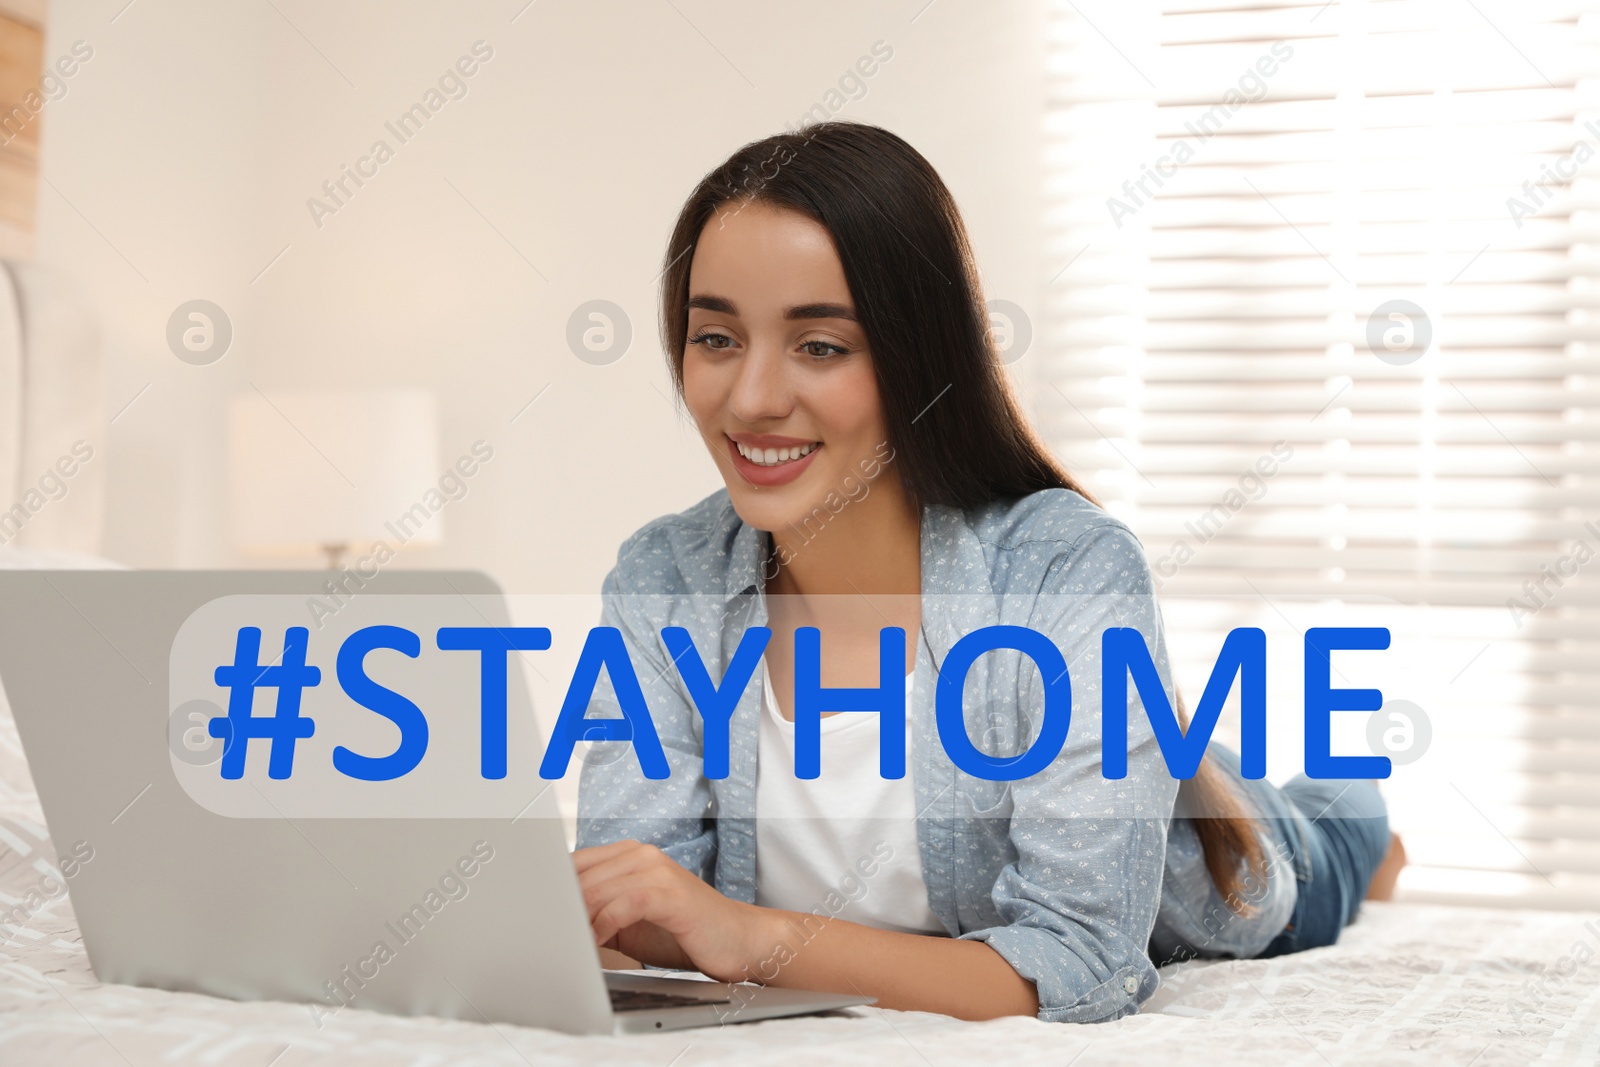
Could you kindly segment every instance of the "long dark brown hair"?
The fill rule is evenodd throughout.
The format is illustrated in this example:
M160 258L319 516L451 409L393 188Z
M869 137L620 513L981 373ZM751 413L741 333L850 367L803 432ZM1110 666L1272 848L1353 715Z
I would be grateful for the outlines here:
M847 122L825 122L748 144L701 180L682 208L666 250L661 302L661 328L675 383L682 393L691 264L700 233L721 206L757 202L796 211L820 223L831 233L872 358L898 472L916 504L971 508L1048 489L1068 489L1097 504L1095 497L1063 468L1036 434L1014 395L989 333L989 318L965 226L950 193L930 163L903 139L879 127ZM1224 775L1205 760L1194 778L1180 783L1179 811L1206 813L1194 821L1212 880L1236 912L1249 910L1240 890L1247 873L1262 870L1265 858L1250 815ZM1179 715L1186 729L1188 717L1179 696Z

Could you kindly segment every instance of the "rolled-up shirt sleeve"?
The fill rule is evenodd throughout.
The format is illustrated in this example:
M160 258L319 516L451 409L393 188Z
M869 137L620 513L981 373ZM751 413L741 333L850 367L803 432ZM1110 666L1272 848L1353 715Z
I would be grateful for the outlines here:
M1101 747L1101 634L1108 626L1134 627L1144 636L1170 701L1172 692L1160 614L1145 553L1128 529L1113 521L1090 528L1068 546L1055 545L1028 625L1051 637L1066 659L1072 691L1072 724L1060 753L1044 771L1010 784L1009 838L1017 856L997 876L990 896L1003 925L963 932L961 938L984 941L1036 986L1041 1020L1095 1023L1131 1014L1155 992L1159 978L1146 950L1159 905L1167 832L1177 788L1160 753L1136 686L1128 684L1128 775L1115 781L1104 778ZM1024 719L1036 725L1043 720L1043 680L1031 661L1020 669L1018 698Z

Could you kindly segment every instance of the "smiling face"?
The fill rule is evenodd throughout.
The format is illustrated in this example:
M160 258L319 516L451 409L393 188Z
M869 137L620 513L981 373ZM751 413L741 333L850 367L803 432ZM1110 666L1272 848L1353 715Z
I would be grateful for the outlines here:
M828 497L855 499L889 454L884 414L872 360L832 238L824 226L801 213L756 202L722 205L709 219L700 236L690 270L688 324L682 376L685 402L718 466L739 516L750 526L775 533L800 527Z

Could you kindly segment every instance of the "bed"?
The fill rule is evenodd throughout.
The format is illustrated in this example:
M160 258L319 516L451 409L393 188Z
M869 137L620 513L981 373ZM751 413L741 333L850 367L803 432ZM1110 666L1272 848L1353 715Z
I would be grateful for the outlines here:
M199 995L99 984L92 974L66 893L43 891L57 864L11 715L0 692L0 1065L192 1064L285 1067L314 1063L420 1065L648 1064L652 1067L793 1062L951 1064L985 1061L1019 1064L1343 1064L1600 1064L1600 915L1397 904L1369 905L1338 946L1268 961L1191 964L1165 969L1161 987L1139 1016L1083 1028L1018 1018L973 1025L934 1015L862 1008L831 1015L629 1038L576 1038L554 1032L429 1018L397 1018L351 1009L318 1026L304 1005L239 1003ZM98 361L91 322L61 279L30 269L12 269L10 286L0 285L0 508L7 508L78 439L100 446L109 428L99 404ZM0 566L91 566L99 541L103 462L86 465L64 496L37 510L0 551ZM205 892L203 886L174 885L174 894Z
M641 1064L654 1066L796 1062L956 1064L1001 1058L1005 1064L1201 1064L1474 1064L1600 1064L1600 914L1471 909L1415 904L1369 904L1338 946L1271 960L1189 964L1163 969L1162 986L1140 1015L1093 1027L1049 1024L1023 1018L973 1024L934 1015L859 1008L828 1016L761 1022L643 1037L579 1038L549 1031L429 1018L400 1018L352 1009L318 1026L306 1007L282 1003L239 1003L200 995L100 984L92 975L66 894L40 892L56 863L10 713L0 701L0 912L23 906L25 920L0 929L0 1064L191 1064L287 1067L315 1063L390 1065L489 1064ZM201 886L173 886L173 893L204 892Z

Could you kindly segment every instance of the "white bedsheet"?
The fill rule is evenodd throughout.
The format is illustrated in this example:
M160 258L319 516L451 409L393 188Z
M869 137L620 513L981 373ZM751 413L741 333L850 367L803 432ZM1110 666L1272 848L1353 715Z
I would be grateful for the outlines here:
M971 1024L935 1015L860 1008L835 1017L798 1018L634 1037L578 1038L543 1030L426 1018L408 1020L350 1008L318 1027L306 1007L280 1003L239 1003L203 996L96 983L66 899L39 909L0 947L0 1065L191 1064L290 1067L305 1064L398 1065L482 1065L639 1064L654 1067L782 1063L943 1065L980 1062L1006 1067L1224 1063L1273 1067L1406 1064L1454 1065L1600 1064L1600 915L1370 904L1337 946L1273 960L1201 964L1167 969L1158 993L1139 1016L1096 1026L1047 1024L1023 1018ZM9 909L52 868L53 859L10 716L0 709L0 910Z

